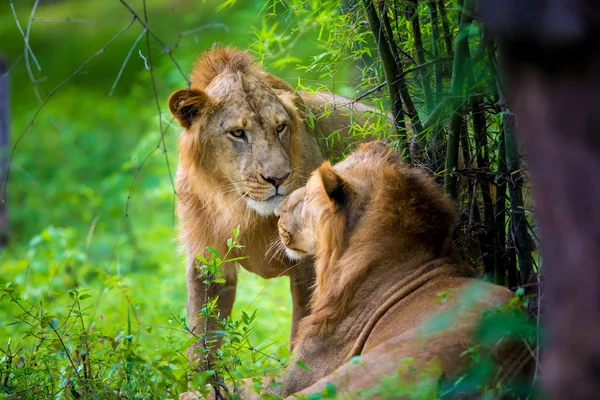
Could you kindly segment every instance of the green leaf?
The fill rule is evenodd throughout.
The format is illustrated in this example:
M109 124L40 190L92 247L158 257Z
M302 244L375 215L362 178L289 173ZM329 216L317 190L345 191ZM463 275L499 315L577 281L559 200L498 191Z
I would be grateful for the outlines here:
M221 259L221 256L219 252L214 248L210 246L206 246L206 250L210 252L214 255L219 259Z
M93 296L89 294L83 294L79 296L79 300L84 300Z
M323 390L322 395L326 398L335 398L337 394L337 391L335 387L331 382L327 382L326 384L326 388Z
M297 365L301 368L308 372L310 372L310 369L303 361L299 360L297 362L296 360L296 365Z
M224 278L217 278L213 280L213 283L224 283L222 284L226 283L226 280Z

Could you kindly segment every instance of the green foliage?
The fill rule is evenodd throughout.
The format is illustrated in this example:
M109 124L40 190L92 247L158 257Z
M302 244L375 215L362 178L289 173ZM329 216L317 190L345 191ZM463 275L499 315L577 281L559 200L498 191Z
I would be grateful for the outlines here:
M164 48L152 35L147 46L143 27L137 20L107 48L117 32L132 22L130 12L118 1L84 1L68 0L40 2L33 17L34 0L5 2L0 7L0 50L10 61L12 143L15 147L7 191L12 243L0 251L0 321L0 398L173 398L186 389L189 378L198 389L210 384L228 388L230 395L240 378L278 375L288 356L291 304L288 283L283 279L266 281L241 270L234 314L224 321L219 318L214 299L207 299L203 317L219 321L223 345L217 350L212 339L190 336L185 309L185 269L176 244L174 176L178 127L174 126L165 102L170 92L187 84L179 69L188 72L196 55L217 42L249 48L266 67L303 91L333 91L390 110L388 96L382 89L385 76L360 2L329 0L270 0L262 2L158 0L146 1L150 30L170 48ZM486 375L466 375L453 383L432 381L424 371L417 383L398 383L397 375L386 380L372 392L386 399L408 393L414 397L433 398L475 388L493 398L505 388L480 388ZM481 364L487 362L484 348L512 334L533 345L539 333L511 307L503 313L491 312L480 332L481 344L464 353ZM405 75L421 121L425 121L434 114L424 107L424 96L414 57L415 43L409 20L401 13L393 25L394 39L405 65ZM431 125L420 134L425 151L438 150L451 112L445 104L451 72L440 40L437 44L444 85L436 127ZM485 57L473 57L474 82L468 82L462 107L474 97L486 98L486 107L496 113L495 84ZM383 116L367 127L353 126L348 146L371 137L396 140ZM223 283L219 265L243 260L222 255L210 247L210 258L199 258L208 285ZM498 136L502 129L501 114L487 116L489 135L488 153L490 169L498 170ZM214 364L200 373L188 362L187 349L196 340L203 341L206 354L213 353ZM472 54L481 56L481 28L474 24L467 33ZM461 147L474 149L474 155L484 151L475 144L471 120L466 116L468 137ZM458 11L446 0L452 36L457 34ZM339 390L329 384L324 392L310 398L334 398ZM341 141L336 132L321 141L332 148ZM17 22L28 35L32 55L27 53ZM429 11L421 1L415 15L425 21ZM431 42L431 26L423 24L423 42ZM128 2L142 17L144 1ZM100 52L76 75L71 75L96 52ZM461 199L471 198L472 187L464 188ZM239 246L235 231L227 248ZM151 54L154 81L146 69ZM440 293L439 302L452 294ZM466 210L479 210L467 202ZM521 296L511 306L521 305Z

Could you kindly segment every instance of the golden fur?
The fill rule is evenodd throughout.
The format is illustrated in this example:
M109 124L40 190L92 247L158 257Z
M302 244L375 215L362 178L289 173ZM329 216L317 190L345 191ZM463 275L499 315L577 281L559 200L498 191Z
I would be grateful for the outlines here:
M307 113L318 115L328 108L325 101L332 96L313 96L294 92L293 88L282 80L263 71L247 52L227 47L214 47L198 60L191 74L191 87L175 91L169 99L169 108L184 129L179 139L179 160L176 179L178 199L179 237L187 257L188 319L192 327L197 330L196 319L205 299L204 285L196 267L195 254L206 255L205 246L212 246L223 254L227 251L226 242L235 227L240 226L239 242L246 247L241 251L235 250L230 257L247 256L241 263L244 268L265 278L272 278L284 275L290 276L293 305L292 336L299 319L306 315L313 277L312 261L306 259L299 267L293 268L289 260L265 254L277 233L277 219L273 215L274 208L283 197L304 184L312 172L325 158L314 136L331 134L326 130L334 127L347 134L350 122L367 123L368 119L351 118L352 111L374 111L367 106L347 102L325 118L318 119L314 133L305 121ZM229 316L235 297L237 271L234 263L224 265L226 284L210 286L208 297L217 296L221 317Z
M330 382L336 387L338 395L347 395L378 386L382 378L400 373L406 380L417 377L407 367L405 359L412 359L410 366L427 373L434 383L440 376L455 377L468 363L469 357L460 356L473 342L473 335L484 308L504 304L513 296L508 289L476 279L471 268L461 263L450 237L456 216L455 207L429 178L417 169L404 166L397 155L379 141L366 145L333 168L326 162L312 175L305 188L298 189L278 206L280 236L291 257L315 254L317 281L311 301L312 313L301 322L295 348L298 355L290 363L278 385L267 390L282 396L322 392ZM505 342L492 350L503 368L503 377L520 372L529 353L521 347ZM256 394L247 388L242 398L252 398ZM450 320L435 329L436 320ZM349 362L354 356L360 356L360 362ZM305 363L301 368L297 363L298 359Z

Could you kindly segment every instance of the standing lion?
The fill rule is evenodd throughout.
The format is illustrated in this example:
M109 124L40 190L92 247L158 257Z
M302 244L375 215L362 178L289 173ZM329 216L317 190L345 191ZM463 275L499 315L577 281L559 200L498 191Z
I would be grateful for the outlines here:
M245 245L242 255L247 257L241 264L248 270L264 278L289 276L293 303L292 334L294 338L298 321L306 315L314 277L312 265L294 265L288 261L265 256L269 244L277 235L277 220L273 214L275 208L286 195L305 184L312 171L320 165L325 156L317 141L317 136L327 137L339 130L341 137L348 134L350 123L368 124L377 111L367 106L339 96L324 94L311 95L295 92L293 88L282 80L263 71L246 51L214 46L198 60L193 69L190 88L174 91L169 100L169 109L184 129L179 139L180 152L176 180L178 198L179 236L186 255L188 320L194 332L201 333L202 329L196 320L205 300L205 285L196 264L196 254L206 255L205 246L212 246L224 255L226 242L235 227L240 226L239 241ZM234 302L238 271L233 264L223 264L226 283L209 285L207 296L211 298L217 297L221 317L229 316ZM311 115L316 117L313 133L305 119ZM189 354L192 360L197 358L193 345Z

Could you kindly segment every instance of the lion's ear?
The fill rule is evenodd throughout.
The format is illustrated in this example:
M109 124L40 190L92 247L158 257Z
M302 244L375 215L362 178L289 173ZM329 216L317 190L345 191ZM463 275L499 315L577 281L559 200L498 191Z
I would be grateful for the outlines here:
M281 103L289 114L293 112L299 116L301 120L306 120L306 113L307 107L304 103L300 96L292 92L280 90L274 90L274 92Z
M268 85L271 89L276 90L281 90L294 93L294 88L289 84L282 79L266 72L262 72L261 77L264 83Z
M193 89L181 89L174 92L170 97L168 102L170 110L173 115L182 127L187 129L191 126L193 121L198 115L202 108L204 108L209 102L209 97L205 92Z
M339 207L343 208L350 202L354 192L352 185L339 175L327 161L317 171L320 176L325 192L331 201Z

